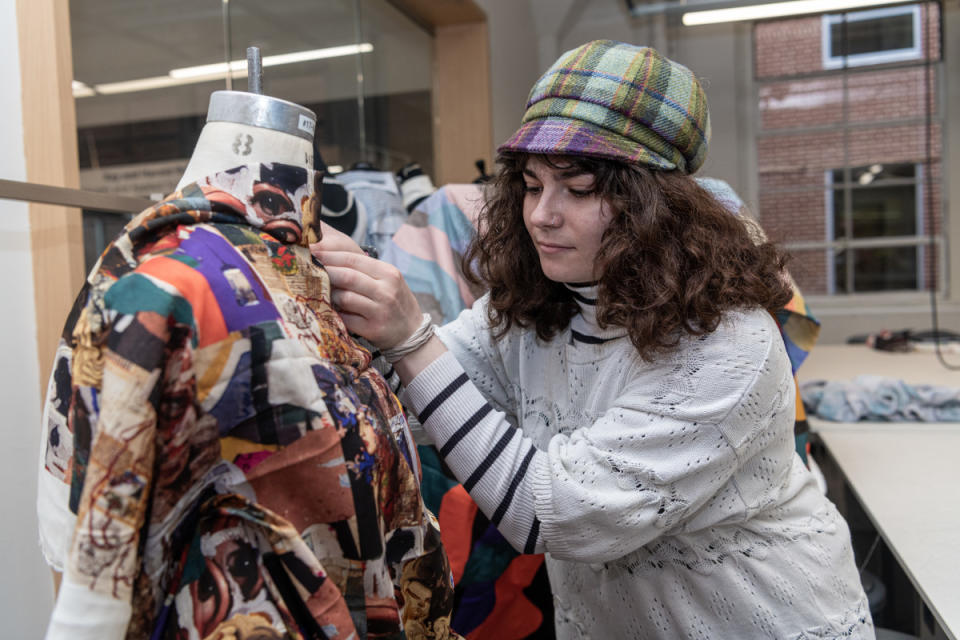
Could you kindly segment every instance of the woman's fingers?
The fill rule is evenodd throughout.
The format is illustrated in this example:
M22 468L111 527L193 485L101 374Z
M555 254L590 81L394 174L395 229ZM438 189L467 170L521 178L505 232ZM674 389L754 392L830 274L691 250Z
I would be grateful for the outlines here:
M379 280L362 271L349 267L323 264L330 278L331 286L337 290L350 291L375 301L379 300L383 297L382 286Z
M356 242L349 236L337 230L331 226L321 221L320 225L321 227L322 237L320 241L309 246L311 250L316 256L316 251L322 250L327 251L345 251L359 254L363 254L362 250Z
M320 250L313 252L325 267L330 278L334 306L341 314L349 330L363 336L382 349L397 345L410 336L420 324L422 315L416 299L403 279L398 269L390 264L348 251L329 251Z

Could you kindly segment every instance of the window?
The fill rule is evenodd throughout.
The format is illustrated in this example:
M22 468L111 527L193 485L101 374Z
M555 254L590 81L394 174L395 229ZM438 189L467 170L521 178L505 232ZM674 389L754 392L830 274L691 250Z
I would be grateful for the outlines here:
M939 112L941 84L940 6L933 1L877 11L860 11L841 16L804 16L759 22L754 25L754 58L759 118L757 136L758 215L769 237L783 243L792 254L791 273L806 296L843 295L925 290L944 283L941 253L946 241L943 232L943 114ZM864 60L878 61L876 55L904 50L906 44L918 47L918 56L893 66L869 66ZM858 58L860 66L823 67L824 49Z
M848 174L843 168L827 171L826 214L828 240L854 240L845 248L828 250L829 293L852 293L916 289L921 287L923 256L923 208L921 167L914 164L876 164L852 168Z
M916 5L906 6L840 14L830 14L822 16L823 65L826 69L883 63L921 58L920 6Z

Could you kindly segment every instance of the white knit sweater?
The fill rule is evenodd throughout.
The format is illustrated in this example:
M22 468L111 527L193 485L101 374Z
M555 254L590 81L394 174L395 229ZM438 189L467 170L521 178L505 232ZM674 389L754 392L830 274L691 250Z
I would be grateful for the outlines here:
M489 336L484 298L440 331L449 351L410 382L403 395L460 481L514 547L528 553L545 552L554 597L558 638L621 639L874 638L872 623L853 559L848 528L834 506L823 496L793 450L794 390L789 363L773 318L761 310L730 313L716 331L701 338L685 339L676 351L651 363L642 361L621 328L602 330L594 322L592 288L577 291L581 309L569 328L546 344L531 331L515 328L497 342Z

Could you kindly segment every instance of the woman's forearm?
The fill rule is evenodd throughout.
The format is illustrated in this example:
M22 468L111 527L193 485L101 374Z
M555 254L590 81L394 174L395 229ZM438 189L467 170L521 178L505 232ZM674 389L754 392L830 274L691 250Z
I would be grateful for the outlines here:
M446 345L435 335L420 348L404 357L393 365L401 380L404 385L409 384L416 376L447 351Z

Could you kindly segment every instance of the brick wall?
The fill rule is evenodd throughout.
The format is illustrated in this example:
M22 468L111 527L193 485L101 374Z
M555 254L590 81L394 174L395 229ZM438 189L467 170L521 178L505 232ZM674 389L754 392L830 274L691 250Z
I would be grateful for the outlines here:
M823 23L820 15L758 23L754 31L755 63L760 118L757 148L760 220L771 238L783 242L814 242L827 240L826 173L833 169L878 164L925 163L928 149L924 117L928 106L935 109L937 92L935 72L927 78L925 66L893 69L824 70L821 31ZM828 293L828 262L825 250L795 251L791 271L804 292L809 295ZM924 233L940 229L940 195L939 162L942 138L939 126L935 122L931 130L932 177L934 181L932 199L924 192ZM939 55L939 25L936 5L925 5L920 14L928 38L923 47L935 60ZM934 251L927 249L924 256L925 267L922 287L929 283L935 261Z

